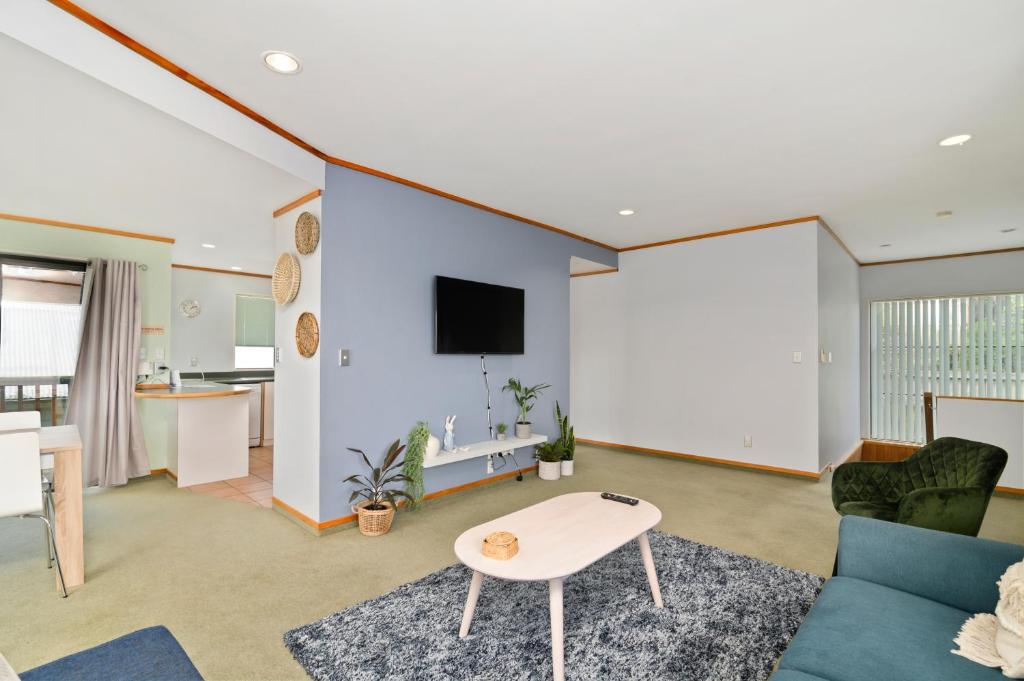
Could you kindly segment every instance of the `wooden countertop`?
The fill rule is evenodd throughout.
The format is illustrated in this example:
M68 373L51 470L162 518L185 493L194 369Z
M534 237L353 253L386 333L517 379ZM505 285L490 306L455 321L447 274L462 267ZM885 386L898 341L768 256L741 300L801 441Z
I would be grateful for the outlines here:
M173 387L165 386L157 388L139 386L135 391L135 396L139 398L151 398L174 399L229 397L249 393L251 388L239 385L211 384L191 385L186 384L179 387Z

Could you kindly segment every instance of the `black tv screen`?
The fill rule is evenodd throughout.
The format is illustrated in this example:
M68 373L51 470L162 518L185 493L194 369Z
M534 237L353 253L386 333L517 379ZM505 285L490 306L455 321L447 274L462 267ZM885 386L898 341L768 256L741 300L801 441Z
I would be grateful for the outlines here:
M525 290L440 276L435 278L435 354L524 354L524 306Z

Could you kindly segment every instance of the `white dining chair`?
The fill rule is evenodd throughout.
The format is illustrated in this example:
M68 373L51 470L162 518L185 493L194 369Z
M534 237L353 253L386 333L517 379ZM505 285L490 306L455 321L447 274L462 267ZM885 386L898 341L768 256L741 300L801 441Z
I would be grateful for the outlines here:
M42 513L46 503L43 493L43 481L39 474L39 435L34 432L0 432L0 518L7 517L37 518L45 524L49 541L48 550L55 560L63 596L67 596L60 560L56 547L53 525L47 515Z
M0 412L0 433L14 430L41 429L41 413L37 411ZM43 454L39 456L41 473L43 480L43 494L46 514L51 523L54 521L53 482L54 454ZM48 547L48 568L52 566L53 556ZM44 537L47 547L51 546L49 539Z

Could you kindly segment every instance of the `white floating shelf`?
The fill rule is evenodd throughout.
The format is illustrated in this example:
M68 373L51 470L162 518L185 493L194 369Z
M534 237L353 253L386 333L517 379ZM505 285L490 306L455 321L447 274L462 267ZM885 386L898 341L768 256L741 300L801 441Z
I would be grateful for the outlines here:
M509 452L516 449L537 445L548 441L548 436L534 433L530 438L518 438L511 436L504 440L490 440L467 445L465 450L459 449L453 452L440 451L436 457L424 460L423 467L428 468L499 453Z

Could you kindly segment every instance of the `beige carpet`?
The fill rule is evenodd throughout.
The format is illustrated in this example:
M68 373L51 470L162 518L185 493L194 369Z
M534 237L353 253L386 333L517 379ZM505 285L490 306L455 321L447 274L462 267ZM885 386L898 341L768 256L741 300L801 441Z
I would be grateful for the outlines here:
M665 518L658 529L824 576L831 571L838 518L829 504L829 484L580 446L576 475L551 484L530 476L522 483L510 480L441 498L415 513L400 514L390 535L366 539L353 529L317 539L274 511L178 490L163 479L145 479L121 488L88 494L85 501L87 583L63 601L54 590L52 572L46 570L42 532L36 520L0 519L0 649L18 672L146 626L164 624L174 633L207 681L306 678L282 644L283 632L374 596L454 562L453 541L468 526L568 491L609 490L640 496L661 507ZM999 498L993 500L981 535L1024 544L1024 499Z

